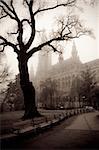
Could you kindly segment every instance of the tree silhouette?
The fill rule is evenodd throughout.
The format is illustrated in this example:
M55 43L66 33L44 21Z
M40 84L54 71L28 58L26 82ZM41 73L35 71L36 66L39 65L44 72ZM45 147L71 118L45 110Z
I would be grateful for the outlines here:
M6 93L7 86L10 81L10 76L11 74L9 72L9 66L8 68L7 63L5 63L4 59L5 61L5 54L4 53L0 53L0 95L2 95L1 98L2 96L5 97L4 96ZM1 103L0 108L1 109L2 105L1 107L2 104L2 102L3 104L5 100L3 99L5 98L2 98L0 99Z
M86 101L88 105L93 105L93 99L94 91L96 86L95 75L94 71L90 70L92 69L88 67L89 68L85 68L87 69L81 72L81 82L82 82L80 90L80 94L83 98L84 95L85 99L84 100Z
M28 66L27 64L30 57L36 52L42 50L43 46L48 46L52 48L55 51L60 51L55 48L55 42L63 41L68 40L75 38L79 38L82 35L91 33L91 32L85 29L81 24L78 18L74 16L75 15L69 16L67 15L65 19L58 20L58 28L57 32L54 32L52 37L51 35L48 40L36 46L33 45L37 32L36 27L36 19L38 15L47 11L52 11L58 8L63 7L69 7L71 8L76 6L77 0L67 0L61 1L55 0L55 3L54 1L49 3L49 5L42 3L42 6L41 3L43 1L27 0L23 0L19 3L21 3L22 8L24 5L24 8L29 15L28 18L25 16L20 18L21 10L16 9L16 4L20 1L8 0L9 1L4 0L0 0L0 19L6 19L6 18L10 19L14 21L16 26L15 26L14 31L13 33L13 29L9 34L8 32L8 37L3 37L5 36L0 35L0 39L1 53L5 50L7 46L11 47L17 55L18 64L20 76L20 83L23 93L24 96L25 112L23 119L32 118L36 116L40 116L39 112L37 110L35 102L35 89L31 82L29 80ZM30 36L27 41L24 38L25 29L25 25L29 26L31 30L31 32ZM13 37L12 42L10 38L12 35ZM36 2L38 2L37 4L36 6Z
M96 97L95 93L96 91L97 84L95 80L95 75L94 71L90 70L92 69L88 67L83 71L81 71L79 78L78 76L73 80L71 88L71 95L73 96L77 96L80 102L81 101L82 101L88 105L93 105L94 103L94 97Z
M7 103L9 107L10 106L9 108L11 109L9 109L10 111L15 110L22 110L24 107L23 100L23 96L20 86L19 78L19 74L18 74L15 79L15 80L10 82L7 86L8 87L6 91L6 95L2 103L1 104L1 112L7 111L4 109L4 108ZM13 106L13 109L10 108Z
M0 53L0 84L1 84L7 81L8 80L7 76L8 78L8 69L9 69L7 65L7 63L6 65L3 61L3 58L6 56L1 54L3 53Z

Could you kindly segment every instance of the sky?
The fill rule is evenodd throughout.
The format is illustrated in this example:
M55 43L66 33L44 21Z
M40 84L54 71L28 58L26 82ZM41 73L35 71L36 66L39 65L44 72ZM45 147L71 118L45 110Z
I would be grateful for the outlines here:
M83 21L85 25L86 26L87 26L91 29L92 29L94 34L94 38L87 36L83 36L78 39L75 39L75 42L79 57L80 57L80 59L83 63L99 58L99 27L98 29L99 23L99 1L97 0L97 5L93 6L95 7L91 7L84 5L83 4L84 8L83 12L84 13L80 12L80 17ZM51 27L55 27L55 24L53 24L53 20L57 13L61 13L64 11L62 10L60 11L55 11L54 14L52 13L49 14L49 13L42 16L40 16L39 20L38 29L46 29L50 31L53 28ZM6 61L7 63L10 67L10 71L17 75L18 71L18 65L16 55L13 51L12 49L7 49L5 52L7 56ZM65 42L62 47L63 48L63 52L64 58L65 59L69 58L71 55L71 53L73 41L68 41L70 42ZM37 66L38 62L38 57L37 53L30 58L29 63L29 71L32 67L32 66L34 67L34 71L36 71ZM9 23L9 20L6 20L6 24L5 22L1 23L0 21L0 33L5 33L8 29L9 27L9 31L11 29L12 25L13 24ZM53 54L52 60L52 64L53 64L57 63L57 59L58 55ZM26 37L29 33L26 29ZM20 10L21 9L22 11L22 8L18 9ZM24 14L24 11L23 12Z

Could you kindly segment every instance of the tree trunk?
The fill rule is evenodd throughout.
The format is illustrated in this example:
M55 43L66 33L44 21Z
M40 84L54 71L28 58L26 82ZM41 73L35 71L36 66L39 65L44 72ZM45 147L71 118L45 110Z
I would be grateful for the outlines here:
M35 102L35 89L33 85L32 86L32 82L29 81L28 65L27 64L28 61L23 59L24 58L26 57L22 57L22 59L20 59L18 57L19 64L20 80L21 90L22 88L24 98L25 112L23 117L22 118L23 120L27 119L31 119L32 118L41 116L37 110L37 108Z

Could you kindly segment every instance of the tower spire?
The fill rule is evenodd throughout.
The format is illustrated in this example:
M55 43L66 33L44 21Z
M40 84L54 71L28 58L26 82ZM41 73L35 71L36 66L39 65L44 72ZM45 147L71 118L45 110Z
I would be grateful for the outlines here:
M73 40L72 51L72 58L78 58L78 52L77 51L75 42Z
M38 60L37 74L39 75L39 74L44 77L45 75L46 77L46 73L47 73L51 66L51 53L52 52L48 51L48 47L45 47L43 50L39 51ZM47 49L47 50L46 51L46 49Z
M61 45L59 45L60 54L59 55L59 59L58 57L59 62L62 62L64 60L63 55L63 49Z

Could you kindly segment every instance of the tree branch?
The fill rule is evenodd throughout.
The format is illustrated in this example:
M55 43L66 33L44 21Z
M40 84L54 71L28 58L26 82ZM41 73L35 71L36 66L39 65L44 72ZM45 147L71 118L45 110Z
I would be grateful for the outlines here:
M28 24L32 24L31 23L28 19L24 19L20 22L24 23L22 22L27 22Z
M7 33L8 35L13 34L11 35L18 34L19 30L18 30L15 32Z
M19 19L15 11L13 4L13 0L10 1L10 6L11 4L12 9L9 7L7 3L1 0L0 3L2 4L0 6L5 13L6 14L5 17L9 16L10 18L17 21L18 23Z
M1 51L0 49L0 52L4 52L4 50L7 45L5 44L3 44L3 47Z
M20 21L16 13L15 9L13 5L13 0L11 0L11 6L13 10L14 11L12 11L15 16L17 21L19 22Z
M27 5L28 7L29 5L29 4L27 0L24 0L24 1ZM23 2L23 4L24 4L24 3Z
M6 15L5 14L6 18L8 15L11 19L16 20L11 14L7 11L6 10L1 4L0 6ZM2 17L4 18L3 15ZM2 18L1 17L1 19L2 19Z
M42 49L43 47L48 45L49 47L50 43L52 43L54 41L59 41L66 40L62 38L64 37L56 37L58 38L54 38L41 44L37 47L35 47L27 53L29 59L33 54L34 53Z
M50 7L43 9L38 9L34 14L34 16L39 13L42 12L50 10L55 9L59 7L63 7L62 6L64 7L69 6L73 6L75 4L76 0L68 0L66 3L58 4L52 7Z
M31 21L31 26L30 24L31 28L31 35L26 45L25 44L25 49L28 50L32 43L34 39L35 35L35 20L32 8L33 4L33 0L30 0L30 3L27 2L27 3L29 10ZM29 22L28 20L27 22Z
M76 34L72 33L71 28L74 28L76 31L77 25L76 27L77 23L80 23L78 22L74 22L76 23L72 22L69 24L73 26L69 28L70 27L66 26L65 27L67 27L69 31L67 32L69 33L64 33L63 35L64 29L64 27L63 27L61 34L58 35L58 37L55 37L43 43L36 47L35 47L32 49L27 53L29 59L33 54L34 53L42 49L43 47L48 45L48 46L52 47L54 51L58 51L51 43L55 41L63 41L71 39L78 38L83 35L87 35L85 34L89 35L90 33L91 32L85 29L82 29L82 28L77 31Z
M1 2L9 11L9 12L13 13L12 9L7 5L7 3L1 0Z
M2 19L8 16L6 15L8 14L1 16L0 19Z
M0 36L0 38L3 42L0 44L4 46L3 48L3 52L5 47L6 46L10 46L14 49L14 53L15 51L18 55L19 54L19 50L17 49L16 45L15 45L12 43L6 40L4 37Z
M62 52L57 50L52 44L48 44L48 46L50 46L54 51L55 52L62 53Z

